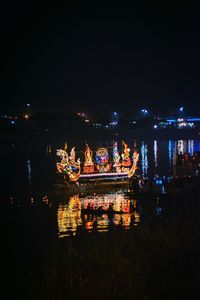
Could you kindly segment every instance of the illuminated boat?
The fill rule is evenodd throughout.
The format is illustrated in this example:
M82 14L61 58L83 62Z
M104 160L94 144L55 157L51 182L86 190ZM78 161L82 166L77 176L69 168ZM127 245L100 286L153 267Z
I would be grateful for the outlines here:
M93 161L93 153L89 146L90 145L86 145L86 149L84 153L84 161L82 165L80 158L76 160L75 155L75 146L71 150L69 155L67 152L67 144L65 143L64 149L57 150L57 154L60 158L60 162L56 164L58 172L63 174L66 183L75 183L79 186L79 183L109 183L111 182L116 184L120 182L128 181L134 176L137 166L139 155L135 149L133 152L132 157L130 157L130 149L126 143L122 140L122 144L124 148L121 156L118 151L118 147L117 142L113 142L112 155L112 160L109 159L109 154L106 148L102 147L97 150L95 154L95 158Z

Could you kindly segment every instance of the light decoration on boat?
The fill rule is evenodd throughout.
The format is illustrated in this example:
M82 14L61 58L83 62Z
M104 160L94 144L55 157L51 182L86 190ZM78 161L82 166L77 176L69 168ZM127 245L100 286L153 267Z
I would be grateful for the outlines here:
M87 144L84 154L85 158L83 167L83 171L81 174L81 164L80 159L76 160L75 153L75 147L71 148L70 155L68 155L67 150L67 144L65 143L64 149L58 149L57 154L62 160L56 164L58 172L63 174L66 182L69 181L77 183L79 179L84 178L90 180L94 179L100 181L106 180L110 178L115 181L127 179L131 178L135 173L137 166L139 155L136 149L133 153L132 159L130 156L130 150L128 147L128 145L123 142L124 147L124 151L121 156L123 160L121 164L120 160L120 156L117 147L117 141L113 145L113 164L114 170L111 172L112 163L109 162L109 157L108 150L102 147L97 150L95 157L96 162L95 165L92 159L93 154L91 150ZM97 172L95 172L94 168L96 165Z
M81 174L80 177L82 178L86 178L101 177L99 176L104 177L113 177L115 174L116 178L122 177L126 177L127 176L129 172L118 172L120 173L113 172L105 173L107 172L102 172L102 174L97 173L89 174Z
M121 167L120 156L118 150L118 144L119 143L115 142L113 144L113 162L114 162L113 166L115 169L117 173L121 172Z
M121 154L122 160L122 171L126 172L129 171L129 167L131 166L130 151L130 147L129 149L128 146L123 140L122 143L124 147L123 153Z
M64 175L64 177L65 179L68 174L70 181L75 182L79 179L80 175L81 168L80 167L80 160L79 158L76 162L75 157L75 150L74 146L71 150L70 155L69 157L67 151L67 145L65 142L64 150L61 149L57 150L57 155L61 158L61 162L56 165L59 173L63 173Z
M74 146L71 150L69 158L70 164L74 165L75 163L75 148Z
M92 159L93 153L89 147L90 146L86 145L86 149L84 153L85 160L83 169L84 173L91 174L89 173L94 173L94 163Z
M102 147L97 150L95 158L96 158L96 166L97 170L101 173L109 172L111 168L112 164L110 163L109 162L109 155L107 149Z

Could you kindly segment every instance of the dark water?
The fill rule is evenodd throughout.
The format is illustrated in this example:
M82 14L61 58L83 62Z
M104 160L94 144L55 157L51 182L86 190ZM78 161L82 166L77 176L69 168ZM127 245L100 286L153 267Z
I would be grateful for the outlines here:
M139 299L183 299L187 293L188 298L195 299L194 295L198 292L200 273L199 248L199 224L200 206L198 201L199 191L193 191L189 185L185 194L178 194L176 203L161 188L161 193L137 195L125 186L92 190L86 189L79 193L70 192L63 185L63 178L56 173L56 149L63 146L58 144L43 144L28 147L24 145L9 145L0 148L1 162L0 180L1 184L0 205L1 251L2 264L1 269L3 277L2 286L5 299L82 299L90 298L101 299L132 299L134 294ZM144 177L163 176L169 176L172 171L174 149L192 154L196 151L200 151L200 140L161 141L154 140L137 142L137 147L140 154L138 173ZM77 157L83 154L77 143ZM113 144L107 141L106 146Z
M46 206L50 208L54 207L57 220L57 233L59 237L77 234L81 229L89 232L93 231L100 232L110 230L115 227L120 228L129 229L141 223L140 213L140 209L134 196L129 194L127 188L115 190L85 191L87 194L79 194L69 195L67 190L63 188L62 178L56 174L56 149L55 145L47 145L43 147L28 150L22 147L10 146L6 148L1 148L1 165L2 169L1 174L1 206L22 208L23 207ZM161 141L153 140L146 142L144 141L138 142L137 147L140 154L140 159L138 173L145 177L152 177L156 175L163 176L169 176L172 171L173 158L175 146L179 152L188 152L192 154L196 151L200 151L200 140ZM92 206L102 206L102 211L98 212L98 207L90 215L84 211L90 203ZM154 200L153 205L156 213L161 215L162 209ZM76 144L77 157L82 154L79 148ZM111 215L107 211L110 205L112 205L113 210Z

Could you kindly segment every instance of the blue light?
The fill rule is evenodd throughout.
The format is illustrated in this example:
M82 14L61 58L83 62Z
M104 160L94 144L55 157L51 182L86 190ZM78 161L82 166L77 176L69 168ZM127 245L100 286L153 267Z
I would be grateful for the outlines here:
M172 123L176 122L176 119L167 119L167 122L172 122Z
M200 118L189 118L186 120L190 122L191 121L199 121L200 123Z
M141 112L145 114L149 113L148 112L147 109L142 109Z
M11 121L11 124L15 124L15 121Z
M183 112L184 108L182 107L180 107L179 111Z

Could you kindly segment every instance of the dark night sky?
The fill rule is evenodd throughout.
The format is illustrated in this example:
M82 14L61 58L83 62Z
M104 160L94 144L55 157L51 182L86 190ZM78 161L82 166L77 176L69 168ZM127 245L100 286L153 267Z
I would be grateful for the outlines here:
M178 4L170 6L168 1L164 7L151 4L133 4L129 1L121 2L121 6L116 3L109 6L101 1L98 7L84 0L84 7L78 4L57 6L53 4L35 5L28 1L24 3L16 1L4 5L1 9L1 59L2 63L1 82L1 111L8 111L21 108L27 103L31 103L34 110L63 111L81 110L99 112L117 110L123 112L129 112L140 107L146 107L159 113L166 110L172 111L176 106L183 105L190 111L200 111L198 100L200 96L200 38L199 11L196 7L189 4L185 6Z

